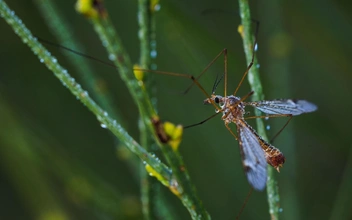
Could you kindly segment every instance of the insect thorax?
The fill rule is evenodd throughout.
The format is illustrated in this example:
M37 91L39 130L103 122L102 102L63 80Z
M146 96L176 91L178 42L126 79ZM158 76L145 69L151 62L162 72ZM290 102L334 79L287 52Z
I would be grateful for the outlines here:
M243 119L243 115L245 114L245 107L243 103L243 102L240 101L240 98L232 95L230 96L224 97L223 100L224 101L222 105L220 105L223 111L223 117L222 119L227 123L235 122L235 120L239 119Z

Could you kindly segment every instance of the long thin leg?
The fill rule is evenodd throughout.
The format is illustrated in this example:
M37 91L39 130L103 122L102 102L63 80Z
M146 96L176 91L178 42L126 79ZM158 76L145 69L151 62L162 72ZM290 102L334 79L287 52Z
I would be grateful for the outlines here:
M196 84L209 100L214 107L219 111L221 110L221 108L215 104L215 103L211 98L210 96L198 81L193 75L179 73L171 72L161 71L153 70L141 69L137 68L133 70L135 70L139 71L155 73L160 74L175 76L181 77L188 78L192 80L194 84Z
M237 135L233 133L233 132L229 126L229 125L225 123L225 126L229 131L235 138L237 141L238 139Z
M270 141L270 143L274 143L273 142L277 137L284 129L289 123L293 117L293 115L289 114L278 114L276 115L259 116L252 116L244 118L245 120L249 119L262 118L268 118L285 117L289 117L289 118L282 128L278 131Z
M246 197L244 202L243 205L242 205L240 210L236 217L236 220L237 220L241 217L240 216L242 213L246 205L247 204L250 197L253 191L253 187L251 187L249 192Z
M269 118L284 117L294 117L290 114L276 114L274 115L269 115L255 116L251 116L243 118L246 120L249 119L264 118Z
M238 103L239 105L239 103L243 103L246 99L254 94L254 91L250 91L250 92L246 94L246 95L242 97ZM234 106L235 107L238 105Z
M200 125L204 123L214 117L219 113L223 111L222 109L221 109L216 112L216 113L202 121L201 122L186 126L184 126L184 130L185 129L196 126ZM241 103L255 92L252 91L248 93L248 94L241 98L241 99L237 104L237 105L232 108L231 107L231 111L229 111L225 116L224 114L223 118L226 118L232 111L233 108L234 110L236 106ZM232 134L236 137L237 139L236 135Z
M245 72L238 85L234 93L232 94L235 96L237 92L244 80L249 71L253 64L254 60L254 52L253 55L252 59Z
M273 135L275 136L270 140L270 144L271 142L272 144L277 137L284 129L289 123L291 121L292 117L292 115L285 124L277 133L278 134Z
M227 50L224 50L224 97L227 97Z
M212 61L208 64L198 76L196 79L196 80L200 80L199 79L215 62L222 54L227 54L227 50L225 47ZM193 82L184 92L184 94L188 93L190 89L191 89L194 84Z
M116 66L112 63L105 61L89 55L79 52L64 46L53 42L48 41L37 36L36 35L37 40L42 43L45 44L49 45L65 50L69 51L75 54L86 58L92 60L96 61L111 67L116 68Z
M256 22L256 29L254 42L253 47L252 53L252 57L251 61L248 66L237 87L234 93L232 94L235 95L236 95L237 92L244 80L249 71L252 66L254 62L255 53L255 49L257 42L257 37L259 29L259 22Z
M244 102L247 98L254 94L254 91L252 91L248 93L239 100L241 101L238 101L233 107L232 105L232 109L235 109L239 104Z
M219 114L217 113L221 113L219 112L221 111L217 112L211 116L202 121L201 122L186 126L182 127L185 129L197 126L202 124L206 122L211 119L217 115Z

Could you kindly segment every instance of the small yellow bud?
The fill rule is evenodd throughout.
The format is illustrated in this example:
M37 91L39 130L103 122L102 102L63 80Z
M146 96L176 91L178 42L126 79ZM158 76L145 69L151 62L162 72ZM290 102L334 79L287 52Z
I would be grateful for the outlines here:
M168 142L166 143L169 144L175 152L176 151L177 151L181 141L182 140L183 128L181 125L176 126L170 122L165 122L164 125L164 129L166 134L169 138Z
M151 12L155 12L159 10L160 9L159 0L151 0L150 3L150 8Z
M244 29L243 25L239 25L238 27L238 31L242 38L244 38Z
M137 64L136 63L133 67L133 71L136 79L139 81L143 81L144 76L144 72L142 71L140 66Z
M174 131L176 126L172 123L170 122L164 122L164 129L166 134L171 137L171 135L172 135Z
M90 18L97 18L98 16L98 12L93 6L93 0L78 0L76 3L75 7L76 11Z
M145 168L147 172L148 172L150 176L153 176L159 180L162 184L168 187L170 186L169 182L165 179L164 179L162 175L155 170L148 164L146 164Z

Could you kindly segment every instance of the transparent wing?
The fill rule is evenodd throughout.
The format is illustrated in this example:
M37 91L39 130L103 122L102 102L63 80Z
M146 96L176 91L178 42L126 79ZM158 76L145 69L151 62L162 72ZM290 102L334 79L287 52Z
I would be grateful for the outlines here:
M267 171L266 169L267 165L266 160L264 154L264 152L261 147L258 139L256 135L253 131L253 128L244 121L240 121L237 125L237 129L239 141L241 152L243 166L248 180L250 184L254 189L258 190L262 190L266 187Z
M267 100L251 102L246 102L245 105L249 105L254 107L267 114L286 114L299 115L303 113L305 113L312 112L317 110L317 106L305 100L282 99L277 99L279 100Z

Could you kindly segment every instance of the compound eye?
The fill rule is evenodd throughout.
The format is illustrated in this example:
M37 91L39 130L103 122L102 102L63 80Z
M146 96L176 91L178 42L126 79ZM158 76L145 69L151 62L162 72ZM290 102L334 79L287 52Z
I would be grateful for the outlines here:
M215 97L214 101L216 102L214 103L219 103L219 101L220 101L218 97Z

